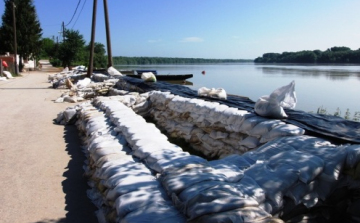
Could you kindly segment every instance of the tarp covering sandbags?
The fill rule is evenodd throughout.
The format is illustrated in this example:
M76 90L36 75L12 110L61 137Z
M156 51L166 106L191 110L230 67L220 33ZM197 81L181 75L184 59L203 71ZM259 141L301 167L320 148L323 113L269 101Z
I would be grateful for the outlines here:
M332 140L336 140L342 142L360 143L360 123L352 121L346 120L340 117L325 115L308 113L303 111L288 109L284 108L284 112L289 116L281 121L292 124L304 129L310 133L314 133L316 135L327 137ZM191 98L200 98L197 93L197 92L187 87L163 82L150 83L132 78L122 77L117 84L117 89L122 89L141 92L146 92L154 90L169 92L176 95ZM245 97L228 94L226 100L221 100L213 98L203 98L204 100L216 102L243 110L254 112L255 102Z

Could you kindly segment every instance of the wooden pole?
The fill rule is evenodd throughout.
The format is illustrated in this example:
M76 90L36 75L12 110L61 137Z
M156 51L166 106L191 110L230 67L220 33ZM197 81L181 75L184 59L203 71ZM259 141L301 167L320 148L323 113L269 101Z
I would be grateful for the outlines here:
M18 75L18 71L17 58L17 44L16 27L16 22L15 9L16 7L14 1L13 3L13 29L14 35L13 33L14 37L14 64L15 74ZM20 57L19 59L21 59Z
M108 68L112 66L113 66L112 53L111 46L110 29L109 22L108 9L107 0L103 0L104 8L105 21L106 31L107 44L108 62L107 66Z
M91 37L90 50L90 55L88 68L87 73L87 77L89 77L90 79L92 72L93 74L93 64L94 48L95 36L96 20L97 2L97 0L94 0L93 3L93 8L92 25Z
M3 70L2 59L0 59L0 77L3 73Z

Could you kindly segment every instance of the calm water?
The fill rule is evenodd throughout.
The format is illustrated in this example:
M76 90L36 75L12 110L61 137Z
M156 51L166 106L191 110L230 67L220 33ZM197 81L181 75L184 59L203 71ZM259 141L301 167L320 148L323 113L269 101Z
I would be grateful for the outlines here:
M288 84L295 79L295 89L297 96L298 102L295 109L310 112L316 112L321 105L327 112L333 114L339 108L343 116L348 108L352 117L356 111L360 111L360 66L344 65L339 66L327 65L322 66L308 65L262 65L251 63L239 63L237 64L220 64L180 65L120 66L116 66L117 69L156 69L159 74L185 74L190 73L195 76L187 81L193 82L188 87L197 91L200 87L215 88L224 88L227 93L246 96L255 101L260 97L264 95L268 95L277 88ZM201 73L205 70L205 76Z

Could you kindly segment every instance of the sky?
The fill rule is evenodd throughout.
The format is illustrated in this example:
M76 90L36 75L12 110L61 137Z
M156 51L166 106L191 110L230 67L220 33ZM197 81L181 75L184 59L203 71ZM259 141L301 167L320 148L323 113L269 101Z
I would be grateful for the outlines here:
M111 43L113 56L137 56L203 58L232 59L254 59L266 53L294 52L304 50L324 50L336 46L345 46L355 50L360 49L360 18L359 14L360 0L221 0L107 0L109 14ZM61 40L61 27L62 23L69 29L78 30L88 44L91 39L91 30L93 6L93 0L33 0L43 32L43 38L52 38ZM95 41L102 43L106 46L106 39L103 0L98 0ZM4 2L0 1L0 14L4 13Z

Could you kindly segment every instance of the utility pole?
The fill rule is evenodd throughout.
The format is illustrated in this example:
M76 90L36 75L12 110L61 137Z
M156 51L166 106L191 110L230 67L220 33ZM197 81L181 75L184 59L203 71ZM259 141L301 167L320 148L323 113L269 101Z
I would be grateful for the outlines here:
M90 77L93 72L93 60L94 48L95 36L96 18L97 4L97 0L94 0L93 3L93 8L92 25L91 38L90 49L90 53L89 64L87 72L87 77L91 78Z
M64 40L65 36L64 38L65 33L65 29L64 22L62 22L62 33L63 41L64 43Z
M108 60L108 68L112 66L113 65L112 56L111 46L110 31L109 20L108 13L108 9L107 0L103 0L104 6L105 21L106 29L107 44Z
M13 3L13 29L14 35L13 33L14 37L14 62L15 74L18 75L18 71L17 58L17 44L16 27L16 22L15 9L16 7L14 1Z

